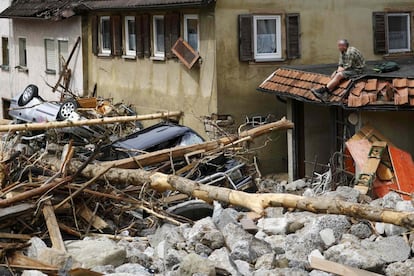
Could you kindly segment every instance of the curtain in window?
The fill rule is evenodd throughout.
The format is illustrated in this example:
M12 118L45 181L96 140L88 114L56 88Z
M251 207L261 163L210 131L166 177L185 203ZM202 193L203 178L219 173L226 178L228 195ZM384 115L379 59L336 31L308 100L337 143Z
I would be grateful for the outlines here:
M156 22L156 37L157 35L156 44L156 50L159 52L163 52L165 51L164 46L164 20L162 19L157 19Z
M274 53L277 51L276 46L276 21L273 19L259 19L261 20L257 20L257 53Z
M193 49L197 51L198 49L198 20L196 19L187 19L187 42L190 44Z
M109 19L105 19L103 20L102 21L102 48L105 49L111 49L111 45L110 28L110 21Z
M408 32L408 17L405 15L399 16L395 16L393 15L388 17L389 39L389 49L409 49L408 35L407 30Z
M128 20L128 50L133 51L137 50L136 49L136 35L135 24L135 20Z

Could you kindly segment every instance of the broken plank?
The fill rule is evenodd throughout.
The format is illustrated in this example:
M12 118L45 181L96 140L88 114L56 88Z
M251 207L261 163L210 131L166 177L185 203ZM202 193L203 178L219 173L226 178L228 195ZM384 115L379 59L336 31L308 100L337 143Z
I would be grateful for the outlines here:
M60 230L54 211L54 209L52 205L50 200L47 200L44 205L43 208L43 213L46 223L49 234L52 244L52 248L63 251L65 252L66 250Z
M15 252L8 256L7 257L8 265L13 268L26 269L35 270L39 270L45 272L56 272L58 271L58 267L52 266L32 258L30 258L20 253Z
M94 215L93 211L89 209L89 207L85 205L87 204L83 204L79 206L78 207L78 213L85 221L90 222L93 227L98 230L102 230L106 228L109 228L109 226L103 219L96 215Z
M379 274L353 267L326 260L324 259L312 256L310 259L310 264L312 268L343 276L379 276L382 274Z
M35 209L35 204L26 203L22 203L17 205L5 208L1 208L0 211L0 221L11 217L17 217L24 213L31 211Z
M0 238L3 239L12 239L25 240L29 240L33 237L32 236L24 234L16 234L10 233L0 232Z
M31 123L8 125L0 125L0 132L11 132L20 131L39 130L43 130L60 128L80 126L85 126L107 124L138 121L160 119L165 118L178 117L182 117L182 112L176 111L170 112L165 112L149 114L144 115L128 116L107 117L95 119L85 119L74 121L59 121L40 123Z

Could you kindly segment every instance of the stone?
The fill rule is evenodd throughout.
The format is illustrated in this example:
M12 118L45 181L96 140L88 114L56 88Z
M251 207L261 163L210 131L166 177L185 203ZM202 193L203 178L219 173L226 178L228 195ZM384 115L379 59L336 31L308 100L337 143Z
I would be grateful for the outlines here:
M336 240L334 234L333 230L330 228L325 228L319 232L319 234L322 240L326 247L328 247L335 243Z
M286 191L289 192L295 191L299 189L297 184L296 182L292 182L285 185L285 187Z
M127 263L120 266L115 269L115 273L129 273L135 275L145 276L149 276L151 275L147 270L146 268L138 264L135 264Z
M335 275L330 273L318 270L311 270L313 271L309 272L309 276L335 276Z
M264 239L270 246L273 252L278 255L279 254L284 254L285 252L284 247L285 249L285 242L286 236L284 235L271 235L273 236L269 236Z
M383 235L385 232L385 223L380 222L376 222L375 225L375 229L378 234Z
M104 274L107 275L105 274L115 273L115 267L112 265L106 265L102 266L96 266L90 269L93 271Z
M310 188L306 188L302 195L305 197L315 197L316 195L314 191L312 191L314 190Z
M232 275L238 275L237 267L233 260L230 259L229 252L227 248L223 247L224 248L217 249L212 252L208 258L209 260L213 262L215 267L222 269L223 269L228 272Z
M165 264L167 268L170 268L177 264L179 264L187 254L185 253L187 252L177 250L172 248L169 248L165 256Z
M239 213L234 209L230 208L223 209L219 202L214 202L214 207L212 219L217 228L222 232L223 232L224 227L230 223L234 224L238 224Z
M388 192L383 198L382 196L383 201L382 206L384 208L388 208L395 209L397 203L403 200L399 194L395 192Z
M371 228L365 223L361 222L351 226L350 231L351 234L361 239L364 239L370 237L372 233L372 232Z
M408 229L403 227L392 224L385 223L384 225L384 229L386 236L402 235L401 234L409 231L408 230Z
M347 241L331 247L327 250L324 253L325 258L332 261L359 268L376 271L381 271L384 267L387 264L399 261L405 261L410 256L410 248L403 238L398 236L389 237L383 238L374 242L369 240L364 240L359 243L355 242Z
M216 270L212 261L206 258L204 258L196 254L192 253L191 253L186 256L185 256L180 264L180 268L178 269L178 273L179 275L188 276L186 275L191 276L195 274L196 273L202 273L199 275L207 275L212 276L216 275Z
M51 266L63 267L66 263L69 258L70 258L70 254L68 254L60 250L55 249L46 247L46 248L39 249L37 259L46 264L53 265ZM81 266L81 262L80 262L72 256L72 260L73 264L72 267L79 267Z
M289 234L294 233L299 230L303 228L304 227L304 223L302 222L296 221L292 221L294 222L289 223L286 230L286 234Z
M196 221L191 229L185 233L185 237L187 241L187 243L192 244L200 243L205 245L214 250L220 248L224 246L224 238L222 233L218 230L211 217L207 217L200 220Z
M242 260L250 262L251 260L251 255L249 251L250 247L250 241L248 240L240 240L233 244L233 245L231 249L231 259L236 260Z
M336 240L339 240L343 234L347 232L351 226L350 222L349 222L347 217L342 215L322 215L316 219L315 223L310 227L310 231L314 230L319 232L320 231L327 228L333 229L332 230Z
M310 264L310 262L312 257L321 258L321 259L325 259L325 258L322 254L318 249L313 250L308 256L308 260Z
M209 247L203 244L199 243L197 243L194 247L194 249L195 253L203 257L208 257L211 253L213 250Z
M338 186L338 188L334 191L328 192L324 194L324 196L329 197L337 198L338 199L349 202L357 203L360 195L360 192L357 190L351 187L347 186Z
M271 245L266 242L262 240L259 240L255 238L254 237L250 243L249 251L250 255L250 261L251 263L255 263L260 256L267 254L272 252Z
M288 223L287 219L283 217L279 217L281 218L263 218L258 221L257 226L258 228L267 234L270 235L285 234L286 232L287 227Z
M385 275L390 276L403 276L401 275L407 276L414 275L414 259L409 259L403 262L396 262L389 265L387 267L385 270Z
M97 239L87 239L81 240L65 241L65 244L68 254L72 256L74 260L78 261L85 268L89 268L102 265L111 265L118 266L124 263L126 259L126 249L117 245L115 242L106 238L101 238Z
M284 208L282 207L267 207L264 212L266 218L275 218L282 217L284 212Z
M175 226L171 224L166 223L159 227L153 235L148 235L148 240L150 244L153 248L156 248L159 244L160 243L164 241L168 243L166 247L175 247L177 243L185 242L185 240L180 230L180 228Z
M258 270L253 273L254 276L287 276L285 275L294 276L308 276L308 272L305 270L298 268L277 268L272 270L260 269Z
M236 266L239 273L240 274L243 276L250 276L252 274L252 270L250 264L248 262L240 260L235 260L234 262Z
M238 225L232 223L228 223L224 228L222 232L227 246L231 251L232 258L241 260L250 261L250 254L249 250L250 246L250 242L253 238L253 236L245 231Z
M48 275L41 272L42 271L34 270L24 270L22 274L20 275L23 276L46 276ZM0 274L1 275L8 275L6 274Z
M258 228L253 220L249 218L242 218L240 221L241 227L242 225L243 230L247 231L249 233L254 235L255 234L258 232Z
M46 248L47 248L47 246L44 242L44 241L37 237L33 237L28 241L30 244L30 245L27 249L27 253L26 253L29 258L38 259L39 250Z
M403 201L398 201L396 204L395 208L397 211L408 212L414 212L414 207L411 201L405 200Z
M255 267L256 270L263 268L269 270L274 268L275 258L275 254L273 253L269 253L261 256L256 260Z
M267 234L260 230L255 234L255 238L259 239L260 240L264 240L268 237L269 237Z
M319 232L309 232L303 235L295 234L290 234L286 236L285 242L285 246L284 250L285 252L285 256L289 261L289 267L296 267L305 268L308 264L308 255L315 249L322 250L324 245L319 235Z

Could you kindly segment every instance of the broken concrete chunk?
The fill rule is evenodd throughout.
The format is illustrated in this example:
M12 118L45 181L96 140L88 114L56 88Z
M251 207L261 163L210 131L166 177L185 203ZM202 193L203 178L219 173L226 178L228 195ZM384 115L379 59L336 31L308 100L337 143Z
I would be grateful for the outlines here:
M214 263L210 260L193 253L191 253L184 257L184 258L181 263L178 271L179 275L187 276L191 276L195 274L196 273L200 273L203 275L214 276L216 275Z
M360 222L351 226L350 231L351 234L361 239L363 239L367 238L371 236L372 232L371 228L365 223Z
M285 234L286 232L287 227L288 223L287 219L283 217L279 217L281 218L263 218L258 221L257 226L258 228L267 234L270 235Z
M223 232L224 227L230 223L234 224L238 224L238 220L239 214L235 209L229 208L223 209L220 203L214 202L214 209L212 219L213 217L213 221L219 230Z
M76 241L66 241L65 243L68 254L72 256L74 260L82 263L82 267L87 268L91 268L96 266L107 265L111 265L118 266L124 263L126 258L126 252L125 248L119 246L113 241L106 238L100 238L98 239L87 239Z
M250 276L252 273L251 265L248 262L240 260L235 260L234 262L240 275L245 276Z
M385 270L385 274L388 276L397 276L406 275L406 276L410 275L414 275L414 259L409 259L403 262L396 262L389 265L388 266Z
M146 268L138 264L134 264L128 263L120 266L115 269L115 273L127 273L135 275L148 276L152 275L146 270Z
M42 271L34 270L24 270L22 274L20 275L23 276L46 276L48 275L41 272ZM2 273L1 275L3 275Z
M263 269L267 269L269 270L274 268L275 262L275 254L273 253L269 253L261 256L256 260L255 267L256 270L263 268Z
M234 262L235 261L231 260L227 248L223 247L224 248L214 250L210 256L207 258L214 263L215 267L222 269L229 272L232 275L238 275L237 267Z
M331 191L324 194L324 196L337 198L338 199L350 202L354 202L354 203L358 202L358 199L360 195L360 191L351 187L347 186L339 186L335 191Z
M188 244L193 244L200 243L204 245L209 247L214 250L220 248L224 245L224 238L221 232L217 228L214 223L211 217L207 217L200 220L196 221L192 228L188 230L185 234L186 239Z
M156 248L160 242L165 241L167 242L169 246L174 246L178 243L182 242L186 242L185 241L179 228L171 224L166 223L156 230L156 232L152 235L148 236L148 239L150 243L153 248Z
M308 276L308 272L305 270L298 268L279 268L275 269L269 270L264 269L260 269L254 272L253 275L256 276L284 276L288 275L297 276Z
M330 228L325 228L319 232L319 234L322 240L326 247L328 247L335 243L336 240L334 234L333 230Z

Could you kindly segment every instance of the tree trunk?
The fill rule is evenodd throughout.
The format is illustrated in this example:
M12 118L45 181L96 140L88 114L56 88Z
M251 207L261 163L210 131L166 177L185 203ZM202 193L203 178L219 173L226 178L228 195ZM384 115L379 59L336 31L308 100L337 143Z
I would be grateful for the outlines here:
M182 116L182 112L175 111L173 112L164 112L151 114L130 116L107 117L95 119L84 119L76 121L59 121L39 123L31 123L8 125L0 125L0 132L13 132L18 131L41 130L70 127L96 125L116 123L137 121L158 119L165 118L178 117L178 118Z

